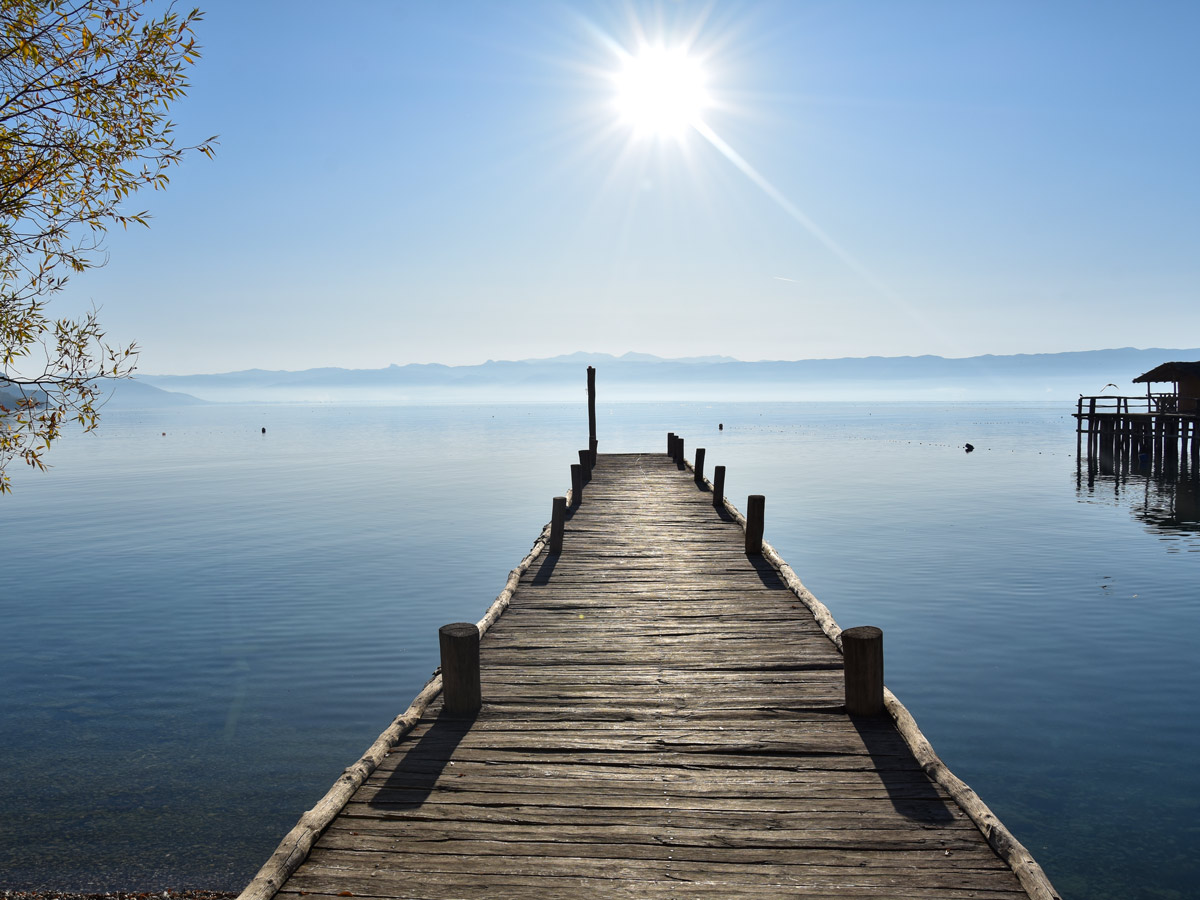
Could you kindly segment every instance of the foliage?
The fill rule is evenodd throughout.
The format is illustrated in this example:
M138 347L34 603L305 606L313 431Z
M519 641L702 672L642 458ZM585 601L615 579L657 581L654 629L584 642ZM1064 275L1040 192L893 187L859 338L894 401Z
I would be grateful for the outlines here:
M167 107L186 93L188 71L199 55L192 28L203 18L198 9L181 16L171 7L155 11L154 0L0 0L0 494L11 488L4 466L16 458L44 470L43 454L71 419L89 431L97 426L101 379L128 376L133 371L138 348L109 346L95 311L79 319L50 319L46 299L63 288L70 276L105 262L103 240L109 225L147 224L147 212L124 212L123 202L142 187L165 188L170 170L191 149L211 157L214 138L193 147L176 147Z

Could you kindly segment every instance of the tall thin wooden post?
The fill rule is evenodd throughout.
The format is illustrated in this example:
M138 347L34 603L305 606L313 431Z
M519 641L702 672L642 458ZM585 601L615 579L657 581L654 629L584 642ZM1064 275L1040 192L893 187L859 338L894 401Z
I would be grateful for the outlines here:
M589 450L578 450L579 464L582 471L583 481L585 485L590 482L591 476L591 454Z
M555 554L560 554L562 550L566 513L566 498L559 496L553 498L549 552Z
M472 715L478 712L482 704L480 677L479 646L480 638L477 626L473 623L454 623L440 627L439 632L443 700L445 712L452 715Z
M588 404L589 426L589 452L591 456L590 462L593 467L596 462L596 456L598 444L597 437L596 408L596 372L594 366L587 366L587 375Z
M705 456L705 448L697 448L695 452L694 471L695 480L697 485L703 485L704 481L704 475L703 475Z
M1084 450L1082 443L1084 439L1084 394L1079 395L1079 402L1075 404L1075 470L1079 469L1080 456Z
M686 467L684 440L681 436L676 436L676 455L675 460L677 467L682 470Z
M845 709L852 715L872 716L880 714L884 708L883 642L881 629L873 626L862 626L843 630L841 634L844 662Z
M668 432L667 437L667 455L673 458L674 452L674 444L675 434L672 432Z
M726 470L725 465L719 465L714 468L713 481L713 506L719 509L723 508L724 504L724 493Z
M745 539L745 552L749 555L758 555L762 553L762 548L764 529L765 495L749 495L747 502Z
M570 465L572 489L572 505L579 506L582 501L582 495L584 483L583 478L583 470L580 464L576 463Z

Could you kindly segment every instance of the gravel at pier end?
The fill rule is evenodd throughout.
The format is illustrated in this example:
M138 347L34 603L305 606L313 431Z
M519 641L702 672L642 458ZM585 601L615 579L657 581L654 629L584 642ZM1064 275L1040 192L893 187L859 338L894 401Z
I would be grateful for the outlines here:
M48 890L27 891L17 890L3 890L3 900L231 900L239 895L235 892L224 892L204 890L173 890L138 892L114 891L99 893L88 893Z

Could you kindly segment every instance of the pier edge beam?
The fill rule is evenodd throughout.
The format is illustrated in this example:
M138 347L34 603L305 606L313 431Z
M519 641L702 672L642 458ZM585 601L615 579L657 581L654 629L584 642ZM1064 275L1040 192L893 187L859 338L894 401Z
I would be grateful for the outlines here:
M552 502L552 509L551 528L548 552L559 555L562 551L566 514L566 496L555 496Z
M714 467L713 480L713 505L718 509L723 509L724 503L724 492L726 469L725 465L719 465Z
M843 630L841 634L844 658L844 679L845 705L848 713L852 715L873 716L881 714L884 708L883 645L882 630L874 626L860 626Z
M747 555L760 555L762 551L764 529L765 507L765 495L749 495L747 501L745 539L745 551Z
M471 623L453 623L440 627L439 632L444 710L449 714L467 716L476 714L482 706L479 645L480 637L477 624Z

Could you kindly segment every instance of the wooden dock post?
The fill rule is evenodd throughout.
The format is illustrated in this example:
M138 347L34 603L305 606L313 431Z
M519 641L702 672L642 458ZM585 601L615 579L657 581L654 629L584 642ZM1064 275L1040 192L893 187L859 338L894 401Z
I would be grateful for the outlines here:
M489 667L488 712L483 714L481 690L459 704L462 670L454 647L444 645L442 670L286 836L238 900L287 900L354 895L392 900L413 895L413 884L433 884L443 896L505 897L593 896L658 897L699 884L707 897L825 896L843 889L862 897L975 896L1053 900L1059 896L1028 852L970 789L948 771L901 702L884 689L885 713L872 719L847 714L837 668L850 666L855 629L843 633L822 603L810 595L765 541L762 557L738 557L739 515L712 510L660 452L606 454L584 508L574 511L570 558L547 556L542 531L479 624L449 625L443 632L460 629L473 670Z
M719 509L723 508L724 502L724 492L726 469L725 465L719 465L714 468L713 481L713 506Z
M685 469L686 465L685 456L685 444L684 439L680 436L676 436L676 456L675 460L677 468L681 470Z
M694 473L695 480L697 484L702 486L704 482L703 472L706 452L705 448L698 448L695 452Z
M841 634L844 662L845 702L847 712L853 715L871 716L880 714L884 709L883 696L883 646L881 629L873 626L861 626L843 630Z
M598 447L596 417L596 372L594 366L587 366L587 375L588 404L589 422L589 443L590 465L594 467L597 460L597 451Z
M749 495L747 501L745 540L745 551L747 555L758 555L762 553L762 548L764 529L765 495Z
M675 434L672 432L667 432L667 455L673 458L674 454L674 446Z
M575 463L570 465L572 489L572 505L578 506L582 503L583 481L583 470L581 464Z
M585 485L591 480L591 455L590 450L578 450L579 464L581 468L583 481Z
M561 496L553 497L550 540L549 545L549 553L560 554L562 550L566 513L566 498Z
M472 715L478 712L482 706L479 653L480 637L477 624L471 623L454 623L442 626L439 630L444 711L452 715Z

